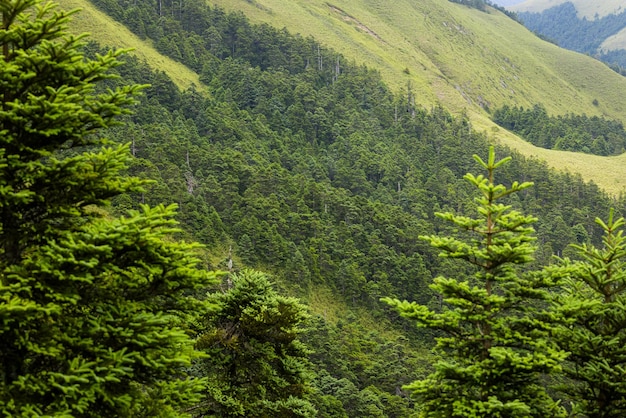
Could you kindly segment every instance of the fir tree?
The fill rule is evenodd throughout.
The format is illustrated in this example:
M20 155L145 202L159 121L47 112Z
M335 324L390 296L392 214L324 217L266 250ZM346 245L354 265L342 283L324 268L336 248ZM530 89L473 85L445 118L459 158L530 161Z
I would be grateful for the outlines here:
M436 278L430 288L443 296L444 306L440 312L436 312L423 305L386 298L382 300L397 308L402 315L416 321L418 326L441 331L445 335L436 339L441 358L435 366L435 372L425 379L408 385L426 417L552 417L564 415L563 409L547 395L539 379L542 374L557 371L564 354L556 349L546 336L550 326L535 302L548 298L545 288L550 283L536 275L523 275L516 266L531 262L534 250L531 224L537 219L522 214L501 203L501 199L530 187L531 183L514 183L509 187L494 183L494 172L511 157L496 162L494 148L490 149L487 163L475 156L476 161L487 171L487 176L467 174L465 178L479 190L479 196L476 200L478 217L474 218L448 213L437 213L439 217L451 222L463 233L459 238L432 236L423 237L441 251L440 256L461 260L475 267L474 277Z
M81 54L82 40L65 32L70 13L57 11L55 4L38 0L1 0L0 59L0 353L0 416L177 416L179 410L195 400L203 381L186 377L183 371L196 354L183 322L190 313L203 310L203 304L184 295L215 281L212 274L198 270L193 245L172 243L168 236L175 231L174 207L143 208L113 220L100 207L116 194L140 191L142 184L138 179L124 177L123 172L130 159L128 147L102 148L107 143L95 133L108 126L132 101L140 86L125 87L97 94L94 84L109 77L108 71L118 64L116 51L89 61Z
M626 239L623 235L624 218L614 220L612 210L607 223L597 218L596 222L604 229L603 247L599 249L589 244L573 245L582 260L574 263L564 259L558 269L549 272L553 275L565 275L563 290L555 299L556 306L564 323L558 328L557 339L562 348L571 353L564 367L565 375L573 380L562 387L563 391L572 397L574 404L574 413L593 418L626 417L626 302Z
M298 338L302 324L308 316L304 307L297 299L281 296L274 290L272 284L265 274L254 271L245 271L232 277L232 288L225 292L212 294L209 298L218 308L208 316L204 324L205 328L198 340L198 348L209 354L209 358L198 362L197 367L201 375L206 375L210 383L206 399L194 409L203 416L218 417L316 417L314 408L306 398L309 390L310 370L311 366L307 358L309 351Z

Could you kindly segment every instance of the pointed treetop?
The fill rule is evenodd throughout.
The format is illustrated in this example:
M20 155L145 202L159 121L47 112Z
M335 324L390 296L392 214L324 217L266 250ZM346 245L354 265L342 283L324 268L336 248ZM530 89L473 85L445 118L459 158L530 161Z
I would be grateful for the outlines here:
M490 146L489 149L488 159L488 163L485 163L481 158L481 157L476 154L473 155L473 158L484 168L490 172L504 164L510 161L513 157L508 156L504 158L497 162L495 160L495 150L494 146Z

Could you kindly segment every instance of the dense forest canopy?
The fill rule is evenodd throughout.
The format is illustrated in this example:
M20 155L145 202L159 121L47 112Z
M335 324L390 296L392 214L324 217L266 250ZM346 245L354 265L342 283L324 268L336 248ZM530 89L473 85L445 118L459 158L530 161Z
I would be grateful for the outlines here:
M584 115L549 116L545 108L540 105L536 105L531 109L505 106L493 112L493 120L501 126L515 133L532 144L545 148L590 153L598 155L618 155L626 151L626 132L622 123L595 116L591 117Z
M511 161L498 169L498 181L517 193L505 193L507 206L531 215L537 250L507 274L529 273L554 262L554 255L585 258L568 244L591 249L606 242L606 226L592 221L614 207L618 218L625 203L610 197L578 176L550 171L544 163L524 158L498 146L491 154L487 137L473 130L466 117L450 115L443 107L417 108L412 88L394 94L375 71L352 63L315 41L264 25L252 25L241 13L228 13L199 1L93 0L99 7L157 45L161 51L200 72L204 85L180 92L164 74L127 55L123 66L109 65L105 68L121 77L99 79L98 92L135 90L134 84L148 84L129 114L117 116L120 124L90 134L93 146L107 141L124 144L115 156L122 162L114 167L136 177L130 186L113 188L101 203L112 202L96 225L103 228L124 228L106 217L128 216L160 220L157 248L175 252L188 280L180 287L185 309L167 318L172 340L196 345L177 362L176 384L142 381L146 389L133 392L150 413L159 410L159 393L175 415L241 416L410 417L424 405L410 397L412 382L430 376L436 358L429 352L440 332L413 328L379 299L410 300L430 310L450 305L438 287L429 287L437 275L462 282L478 280L476 265L455 263L455 257L443 258L422 237L453 235L458 229L436 217L480 211L474 188L463 176L482 169L471 156L514 155ZM204 243L201 268L190 247L172 241L190 239ZM171 229L172 205L153 212L145 206L176 204L181 230ZM95 43L82 48L88 60L99 60L103 50ZM552 404L534 382L526 388L548 407ZM175 388L190 381L186 399L174 397ZM211 285L216 276L203 271L224 269L221 284ZM159 296L150 302L168 305L170 299L151 287ZM13 292L3 280L3 303L7 303ZM332 302L318 300L325 291L333 295ZM4 345L0 348L18 358L13 346ZM101 214L90 206L79 215ZM10 341L18 341L16 328L10 328ZM74 150L61 147L55 151L71 156ZM525 406L513 403L512 410L523 411ZM202 352L209 355L187 365ZM546 343L542 331L536 344ZM73 310L67 319L82 317ZM118 416L133 416L128 408ZM3 383L14 379L5 373ZM107 403L95 397L92 404ZM298 296L300 301L279 294ZM46 165L49 153L39 163Z

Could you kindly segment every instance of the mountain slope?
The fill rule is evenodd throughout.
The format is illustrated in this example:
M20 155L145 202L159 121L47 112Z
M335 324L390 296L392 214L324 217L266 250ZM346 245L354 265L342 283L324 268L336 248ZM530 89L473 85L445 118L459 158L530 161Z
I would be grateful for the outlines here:
M71 23L71 29L76 33L90 33L92 39L103 45L118 48L132 48L132 54L147 62L151 67L165 72L179 88L186 89L192 85L201 86L198 75L187 67L157 52L150 43L141 39L121 24L113 20L108 16L93 6L90 2L82 0L63 0L61 5L64 10L80 9L79 13L74 14Z
M213 10L196 18L193 32L178 28L174 9L184 2L171 2L163 12L153 0L100 0L99 5L119 4L124 19L131 3L142 4L143 26L181 29L158 38L159 50L169 53L187 40L208 40L214 54L203 54L202 80L207 80L205 98L194 91L148 88L134 114L108 133L115 142L133 141L131 173L155 179L142 194L119 196L112 209L122 211L144 202L149 205L177 203L184 236L198 237L212 254L205 268L240 269L244 264L272 272L296 294L305 294L316 316L310 328L309 342L321 371L317 383L321 416L348 416L340 411L351 408L350 417L382 416L409 417L411 405L399 389L430 368L430 354L406 355L408 345L421 347L433 337L403 325L410 339L401 340L400 326L390 326L390 313L382 309L378 298L388 295L442 305L427 288L432 276L449 273L468 278L474 272L441 258L418 237L445 231L432 212L453 209L463 214L476 205L462 176L477 169L470 155L485 155L487 141L468 126L465 118L454 118L439 107L429 111L408 106L387 90L373 71L353 66L341 58L342 74L334 74L335 53L323 53L324 71L316 67L317 44L262 27L251 27L242 19ZM592 217L607 213L611 201L593 187L581 184L578 177L550 173L543 165L517 156L498 180L509 185L513 180L536 181L536 186L513 204L543 219L537 224L538 240L545 250L538 254L538 262L549 259L554 251L562 254L567 243L600 236L593 230ZM156 78L135 60L129 60L116 83L148 83ZM247 42L231 42L238 35Z
M396 90L406 90L409 83L417 102L427 107L439 102L454 112L466 112L478 130L526 155L545 160L552 167L580 174L611 193L617 194L626 189L626 155L615 157L601 157L544 149L533 146L493 124L488 113L481 105L496 108L504 104L530 106L541 101L551 114L595 114L626 121L625 105L622 100L626 91L626 80L595 60L559 48L536 38L523 27L502 14L491 9L486 13L445 1L428 0L421 2L402 0L388 4L367 2L363 0L344 0L331 5L320 0L308 1L263 0L252 3L246 0L213 0L212 3L229 10L241 10L254 21L267 23L319 39L351 60L378 68L385 80ZM199 84L198 75L186 67L158 53L149 42L142 40L98 10L89 2L66 0L62 7L84 9L76 17L73 25L77 32L89 31L95 40L105 45L134 48L134 53L144 59L153 67L164 71L182 88ZM592 106L594 99L600 104Z
M626 174L623 168L626 156L604 158L546 150L534 147L495 126L484 107L496 108L505 104L528 106L541 102L553 114L576 114L601 115L626 122L626 103L622 102L626 91L626 80L599 62L588 57L562 49L538 39L522 26L491 8L487 13L446 1L426 0L418 2L407 0L392 2L357 0L337 0L331 4L321 0L211 0L212 4L231 10L239 10L256 22L263 22L308 36L312 36L357 62L378 68L386 81L398 90L405 89L409 81L418 101L428 107L439 101L454 112L467 112L475 127L528 155L544 159L553 167L580 173L614 194L624 189L624 183L618 183ZM592 104L595 99L600 103L597 107Z
M538 40L523 27L492 9L487 13L445 1L429 0L417 2L402 0L391 3L360 0L340 0L331 4L321 0L262 0L251 2L244 0L215 0L211 2L227 9L241 10L254 21L267 23L319 39L351 59L379 68L385 79L397 88L404 88L410 79L422 105L431 105L438 99L455 111L467 110L473 116L486 116L482 107L512 103L526 105L543 102L549 111L557 114L572 113L604 114L611 117L623 118L625 108L621 101L626 88L626 81L592 60L575 55ZM580 73L592 73L599 83L591 84L580 78ZM603 98L598 110L591 105L594 98Z

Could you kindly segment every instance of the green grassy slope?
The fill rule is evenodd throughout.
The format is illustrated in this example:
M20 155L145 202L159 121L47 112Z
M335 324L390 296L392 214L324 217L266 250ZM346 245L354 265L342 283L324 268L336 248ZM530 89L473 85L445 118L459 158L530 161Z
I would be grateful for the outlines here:
M199 76L187 67L161 54L149 43L136 36L121 24L114 21L87 1L83 0L64 0L58 2L64 10L81 9L80 13L75 14L72 19L71 28L75 33L89 33L94 40L105 46L120 48L133 48L132 53L148 63L152 67L163 71L183 90L193 85L200 86Z
M569 113L606 116L626 122L626 80L596 60L555 46L540 40L523 27L495 10L486 13L443 0L398 0L394 1L346 0L211 0L210 3L231 10L242 10L253 22L263 22L316 38L345 55L349 59L378 68L387 82L400 92L410 81L420 103L429 107L439 100L453 112L467 112L477 129L482 130L496 140L501 140L525 154L545 159L553 167L579 173L614 194L625 187L617 181L626 177L626 156L606 158L539 149L528 144L494 126L484 107L496 108L504 104L528 106L541 101L552 115ZM598 99L598 107L591 104Z
M523 27L496 11L485 13L442 0L398 0L393 2L360 0L338 0L328 4L325 0L211 0L225 9L241 10L254 21L267 23L317 38L354 60L379 68L387 81L398 89L404 88L410 78L421 104L432 105L438 99L455 111L466 110L472 114L486 115L480 104L496 107L506 103L525 105L543 102L551 113L561 114L569 112L606 115L626 121L626 107L622 100L626 91L626 80L592 59L561 49L537 39ZM594 97L602 102L598 108L591 106Z

